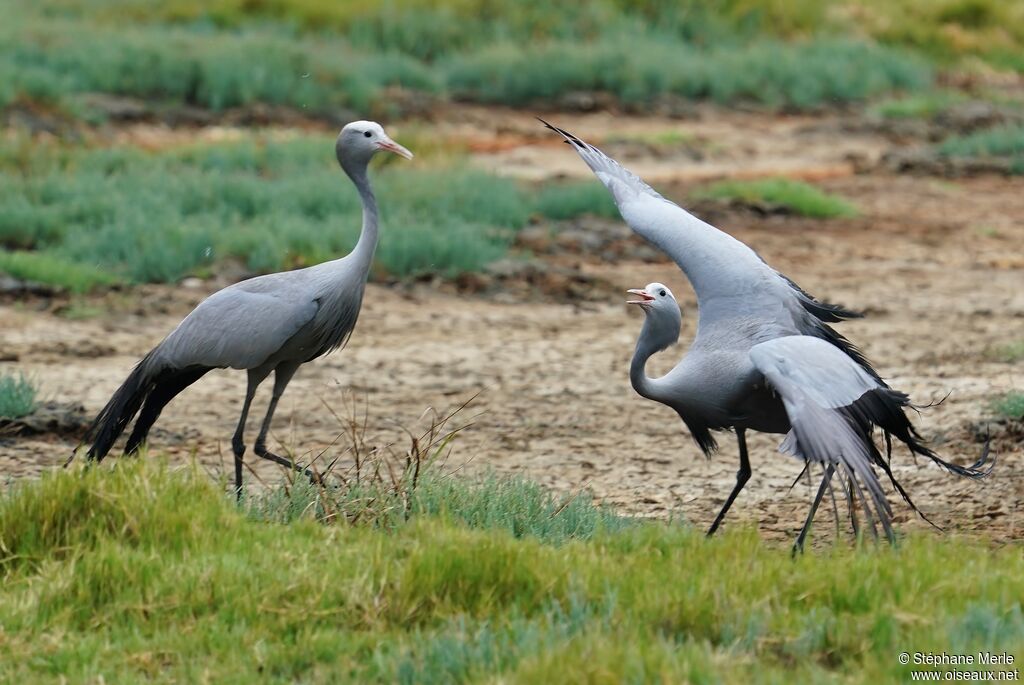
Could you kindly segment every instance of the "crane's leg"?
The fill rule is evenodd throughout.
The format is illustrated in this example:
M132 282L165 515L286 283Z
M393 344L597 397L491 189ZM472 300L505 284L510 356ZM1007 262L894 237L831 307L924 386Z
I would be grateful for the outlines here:
M835 468L833 464L829 464L825 472L817 494L813 502L804 525L799 534L792 551L793 557L799 552L803 553L804 542L809 531L818 507L825 493L829 488L830 482L834 472Z
M736 429L736 433L739 447L740 468L737 474L737 481L735 486L707 533L708 538L713 536L739 493L748 481L751 475L751 470L748 459L748 454L745 439L745 429Z
M274 462L303 474L315 484L321 483L321 479L309 469L300 466L291 460L272 453L266 447L266 440L277 404L286 387L298 368L299 363L283 363L275 370L275 382L272 396L258 436L254 446L254 450L257 456Z
M855 540L859 539L860 535L860 531L859 520L856 511L856 501L854 497L854 485L851 479L848 485L848 505L853 535Z
M246 394L241 413L232 441L232 446L234 457L236 498L241 501L242 491L242 473L243 457L245 449L244 440L244 432L249 410L259 384L269 375L269 369L249 369L248 374L248 381Z

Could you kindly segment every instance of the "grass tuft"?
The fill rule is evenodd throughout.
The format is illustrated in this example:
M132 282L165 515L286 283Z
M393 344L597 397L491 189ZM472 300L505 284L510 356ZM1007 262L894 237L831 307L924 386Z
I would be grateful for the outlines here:
M615 218L619 216L619 212L609 191L597 180L559 184L547 184L536 193L535 210L539 215L554 220L567 220L583 215L590 215L608 218Z
M1024 340L1018 341L1006 344L992 350L988 356L998 361L1009 363L1013 363L1024 360Z
M11 373L3 373L0 377L0 418L11 419L29 415L36 409L36 403L37 389L34 383L22 373L15 374Z
M835 218L857 216L856 208L849 202L837 196L826 193L807 183L781 178L747 181L725 181L714 184L698 193L695 197L731 200L736 200L741 202L783 208L795 214L817 218Z
M926 87L933 75L923 62L888 48L849 41L826 40L792 44L758 41L749 44L697 50L673 40L650 40L628 34L591 45L555 42L524 52L517 43L500 43L482 50L474 58L449 63L447 82L454 96L479 101L517 105L556 100L567 92L592 91L609 93L628 106L636 106L666 95L724 103L749 102L776 108L807 109L830 103L860 102L879 93Z
M347 416L334 414L349 445L345 452L352 465L343 471L331 465L322 475L334 485L323 489L304 480L272 488L244 503L250 519L283 523L304 519L330 523L342 521L390 530L420 516L439 517L475 528L505 531L517 538L532 537L557 545L571 539L588 539L602 531L622 530L632 522L617 515L608 507L595 503L588 492L557 496L523 477L490 475L475 479L456 479L441 470L458 436L469 424L458 424L473 398L444 415L434 415L428 428L418 435L408 431L411 446L399 455L392 445L370 447L365 438L368 407L361 408L354 398L345 402Z
M938 148L940 154L951 157L1010 157L1024 160L1024 125L1007 125L985 130L962 136L954 136L947 139L940 144Z
M932 119L954 106L967 100L967 96L958 91L948 90L935 90L896 98L886 99L872 106L869 110L873 115L888 119Z
M991 402L991 409L1003 418L1014 420L1024 420L1024 392L1013 391L1005 394L1001 397L996 399Z
M119 281L117 277L91 264L72 261L53 254L23 251L0 252L0 273L5 273L17 279L38 283L43 283L62 288L74 293L83 293L101 286L113 285Z

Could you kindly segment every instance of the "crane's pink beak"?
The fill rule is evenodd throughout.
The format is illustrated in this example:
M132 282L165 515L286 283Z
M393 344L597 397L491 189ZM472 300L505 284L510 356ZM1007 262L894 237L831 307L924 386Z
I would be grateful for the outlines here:
M654 300L655 298L644 290L642 289L631 289L626 292L637 296L641 299L635 300L628 300L626 304L644 305Z
M388 138L377 143L378 149L392 152L406 159L412 159L414 155L408 149L392 140Z

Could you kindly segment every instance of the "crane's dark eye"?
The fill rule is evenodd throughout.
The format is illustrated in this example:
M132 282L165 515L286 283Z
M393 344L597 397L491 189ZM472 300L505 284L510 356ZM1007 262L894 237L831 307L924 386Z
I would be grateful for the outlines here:
M372 135L372 133L370 131L367 131L363 133L366 138L370 138Z
M662 297L665 297L666 295L666 291L663 289L659 291L659 295Z

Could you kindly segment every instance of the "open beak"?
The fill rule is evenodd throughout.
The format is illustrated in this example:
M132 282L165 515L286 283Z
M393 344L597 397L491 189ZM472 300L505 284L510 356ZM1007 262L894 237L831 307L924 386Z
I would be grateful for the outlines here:
M378 149L392 152L408 160L413 158L414 155L406 148L390 139L386 139L377 143Z
M627 304L645 305L654 300L655 298L644 290L642 289L629 289L627 292L640 298L635 300L628 300Z

